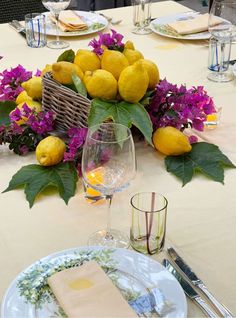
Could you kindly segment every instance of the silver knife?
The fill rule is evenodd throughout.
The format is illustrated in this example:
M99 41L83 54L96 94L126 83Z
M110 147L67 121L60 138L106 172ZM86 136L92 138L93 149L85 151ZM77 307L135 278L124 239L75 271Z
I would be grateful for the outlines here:
M163 262L164 267L177 279L187 296L198 304L199 306L209 317L214 318L218 318L218 317L211 309L208 305L201 297L193 288L188 282L174 266L166 259L164 259Z
M223 317L228 318L234 318L235 316L223 305L218 301L215 298L209 291L202 281L202 280L197 277L197 276L192 270L178 254L172 247L167 249L168 253L173 261L181 270L187 277L191 282L193 285L200 289L209 300L216 308Z
M22 26L20 22L16 20L12 20L12 21L8 23L10 27L11 27L20 34L24 37L26 37L26 34L24 26Z

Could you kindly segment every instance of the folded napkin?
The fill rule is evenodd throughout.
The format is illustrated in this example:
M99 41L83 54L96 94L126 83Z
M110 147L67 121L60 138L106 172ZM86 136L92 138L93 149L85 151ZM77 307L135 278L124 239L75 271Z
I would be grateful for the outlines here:
M196 15L196 17L192 19L177 21L172 23L168 23L167 26L174 31L181 35L188 34L192 34L200 32L207 31L208 29L208 24L209 14L207 13L205 14L200 14ZM212 26L215 25L219 24L221 21L221 19L217 17L214 17L212 21Z
M63 32L78 31L86 30L88 28L87 24L83 21L79 15L77 15L74 11L70 10L65 10L60 12L58 24L59 27ZM55 23L56 21L55 17L52 15L50 15L50 19Z
M103 318L137 318L136 314L123 297L119 291L102 269L95 261L90 261L79 267L76 267L64 270L53 275L48 279L48 283L59 303L69 318L96 318L100 317Z

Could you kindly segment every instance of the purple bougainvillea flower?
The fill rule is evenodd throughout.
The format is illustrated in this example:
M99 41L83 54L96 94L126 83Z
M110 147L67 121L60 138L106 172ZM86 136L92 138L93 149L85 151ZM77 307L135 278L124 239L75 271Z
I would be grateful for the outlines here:
M26 81L32 77L32 72L26 70L23 66L19 65L18 66L9 70L7 70L7 69L0 73L0 101L11 100L15 100L15 99L20 92L24 90L21 86L21 83Z
M198 140L198 138L194 135L192 135L188 137L190 144L196 143Z
M15 122L16 121L21 120L22 116L20 109L16 107L10 114L9 116L11 121L11 122Z
M83 145L85 141L88 129L86 128L80 128L74 127L70 129L69 129L67 133L70 138L71 138L68 145L68 149L64 154L64 161L73 161L76 159L78 152L81 148Z
M97 55L101 55L104 51L104 50L102 46L108 47L106 48L113 50L123 51L124 47L124 43L122 43L123 35L122 35L118 33L114 30L111 30L111 34L109 33L104 33L104 34L100 32L98 34L99 37L98 40L96 39L91 40L88 45L93 47L93 52L97 54Z
M11 122L12 134L15 135L21 135L23 131L23 128L19 125L17 123L13 122L12 124Z
M160 81L157 85L149 106L148 111L155 130L159 127L172 126L182 131L188 127L192 127L197 130L202 131L204 128L204 122L208 114L215 112L215 106L212 98L208 96L203 86L192 87L188 90L184 84L179 87L170 83L165 79Z
M29 149L26 145L22 145L19 149L20 150L20 154L22 155L26 155L29 151Z
M34 75L34 76L38 77L41 76L41 72L42 74L41 70L37 69L37 70Z

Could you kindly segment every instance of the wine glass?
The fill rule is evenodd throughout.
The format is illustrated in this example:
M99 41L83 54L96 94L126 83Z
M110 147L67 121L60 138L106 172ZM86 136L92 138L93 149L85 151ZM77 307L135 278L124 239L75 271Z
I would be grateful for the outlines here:
M229 64L231 49L231 42L233 38L236 34L236 0L214 0L211 7L209 18L208 29L212 36L212 43L214 43L213 53L215 57L214 58L214 63L209 63L209 68L212 72L208 73L208 79L218 82L227 82L233 79L233 75L232 72L229 72Z
M58 25L59 15L61 11L66 9L70 3L70 0L42 0L42 2L45 8L49 10L50 10L51 14L53 14L55 18L56 22L56 40L51 41L47 42L47 46L50 48L55 49L60 49L65 48L69 46L69 43L64 41L59 40L59 30Z
M111 214L110 210L113 196L114 193L122 190L128 186L130 182L135 176L136 170L135 150L132 135L130 129L123 125L111 122L108 122L93 126L89 129L83 149L82 160L82 174L84 183L88 186L100 192L102 196L106 198L108 204L107 229L100 230L91 235L88 242L89 245L99 245L113 247L129 247L129 240L127 235L116 229L111 229Z

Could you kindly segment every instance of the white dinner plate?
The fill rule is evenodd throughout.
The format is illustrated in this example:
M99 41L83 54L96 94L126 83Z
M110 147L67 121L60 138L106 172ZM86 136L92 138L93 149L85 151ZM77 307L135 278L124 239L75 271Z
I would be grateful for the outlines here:
M146 293L152 288L157 287L172 306L172 310L162 317L169 318L187 318L187 305L185 295L177 280L160 264L156 261L139 253L123 249L111 249L99 247L84 247L82 248L75 248L55 253L41 259L30 266L16 277L6 292L2 302L1 313L1 318L17 318L21 317L36 318L63 317L63 313L53 298L47 291L51 291L46 282L49 276L58 271L75 266L80 266L84 262L92 259L98 262L102 267L127 300L134 299ZM152 317L158 317L155 313ZM45 292L41 293L44 289Z
M59 29L59 36L77 36L86 35L101 31L107 27L108 23L107 19L102 16L101 15L89 12L81 11L75 11L83 20L88 26L88 30L64 32ZM48 12L44 12L46 13L42 13L46 16L46 34L49 35L56 35L56 27L54 23L50 20L49 15L52 13Z
M185 35L178 35L177 33L173 32L167 28L167 24L173 22L191 19L195 18L199 13L198 12L190 11L191 12L180 13L178 14L161 17L156 19L151 22L150 27L153 32L166 37L178 39L189 40L199 40L208 39L210 38L210 34L208 31L197 33Z

